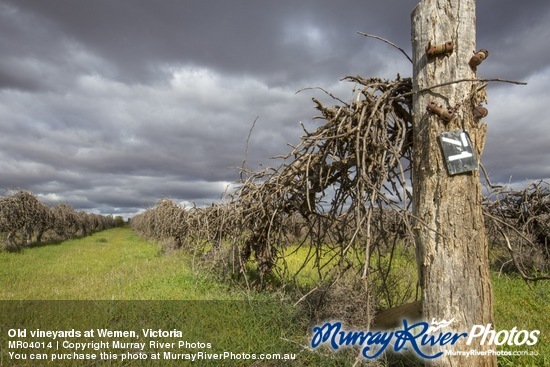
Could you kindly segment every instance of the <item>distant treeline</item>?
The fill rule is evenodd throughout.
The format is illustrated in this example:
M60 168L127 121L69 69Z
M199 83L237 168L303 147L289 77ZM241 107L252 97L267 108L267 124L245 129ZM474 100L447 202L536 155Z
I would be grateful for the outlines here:
M32 244L39 244L45 241L57 241L77 237L86 236L98 231L116 226L112 216L104 216L75 210L67 204L62 204L52 207L44 205L31 191L19 190L13 194L0 198L0 250L16 251Z

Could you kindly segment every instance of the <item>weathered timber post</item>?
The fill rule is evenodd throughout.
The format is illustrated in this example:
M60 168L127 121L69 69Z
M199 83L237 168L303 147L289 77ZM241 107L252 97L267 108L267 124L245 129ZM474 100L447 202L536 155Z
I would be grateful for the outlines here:
M415 221L415 233L422 299L423 318L429 322L434 318L439 321L454 319L451 329L457 332L469 332L473 325L480 324L485 325L493 322L493 303L488 260L488 247L481 204L482 198L478 170L449 175L439 139L441 133L452 131L467 131L478 158L482 152L485 139L486 125L473 117L473 105L483 99L477 82L452 82L476 77L476 71L468 64L475 50L475 0L422 0L412 12L413 76L413 91L419 91L413 98L413 144L414 148L413 167L413 201ZM438 366L496 366L496 356L443 356L430 362ZM454 350L484 349L488 346L467 345L463 342L447 348ZM444 83L449 85L420 91ZM427 52L427 45L436 46Z

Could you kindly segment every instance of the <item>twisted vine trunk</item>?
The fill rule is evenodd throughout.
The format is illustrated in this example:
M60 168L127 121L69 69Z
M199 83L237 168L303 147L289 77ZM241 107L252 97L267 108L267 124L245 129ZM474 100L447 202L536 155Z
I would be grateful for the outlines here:
M448 174L438 137L444 131L467 130L479 158L482 152L485 138L486 125L474 119L472 107L485 97L476 82L459 82L417 93L413 100L413 144L414 148L413 173L415 233L422 299L423 318L427 321L455 319L451 327L456 332L469 332L473 325L493 323L493 303L488 260L488 248L483 217L481 188L479 173L475 171L452 175ZM476 77L475 72L468 64L475 48L475 0L422 0L412 13L413 73L413 90L418 91L440 84ZM443 356L430 363L439 366L496 366L496 356ZM429 57L425 49L428 44L436 45L451 41L454 45L453 52ZM455 108L453 118L448 122L427 110L430 101L442 106L445 110ZM476 345L467 346L463 338L461 343L440 349L465 350L490 348ZM437 346L431 353L437 352Z

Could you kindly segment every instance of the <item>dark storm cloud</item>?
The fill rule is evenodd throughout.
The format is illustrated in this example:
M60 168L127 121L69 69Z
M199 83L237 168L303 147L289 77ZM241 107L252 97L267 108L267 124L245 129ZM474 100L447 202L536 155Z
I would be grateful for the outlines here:
M490 77L505 77L511 79L522 80L547 67L550 56L550 52L546 46L550 37L550 16L550 3L541 1L534 1L520 5L514 1L505 0L497 3L493 1L487 2L478 0L478 27L477 31L478 47L490 50L491 61L487 66L484 75Z
M21 20L26 18L24 34L32 33L35 27L45 28L50 31L51 38L42 42L34 51L48 54L42 49L54 44L53 53L72 42L84 45L89 52L111 63L110 76L128 83L139 81L149 82L162 76L162 66L184 64L199 65L224 72L254 74L272 83L285 84L296 80L319 79L318 68L331 68L339 73L354 71L347 62L365 43L355 32L370 28L398 41L409 44L409 30L394 25L408 24L409 13L415 4L416 0L379 2L371 6L363 1L330 2L300 1L255 2L251 1L153 1L133 0L111 2L107 0L76 2L57 0L40 1L24 0L10 2ZM405 11L396 11L396 5Z
M548 142L550 136L549 119L543 115L544 106L548 103L548 95L547 88L550 82L550 67L534 74L527 79L528 87L517 87L501 86L490 91L490 106L492 113L487 117L488 129L487 149L484 157L485 165L491 173L491 177L495 182L524 181L550 177L550 146Z
M51 204L67 202L77 208L106 213L134 213L167 196L189 205L217 201L229 183L236 179L244 158L246 138L254 120L259 116L249 142L246 167L277 164L268 158L288 152L287 143L297 143L302 132L299 121L314 127L312 96L331 102L320 90L295 91L308 87L322 87L345 100L351 97L352 84L337 81L344 75L382 76L411 75L411 65L399 51L381 42L357 35L358 30L390 39L410 53L410 13L418 0L367 1L361 0L338 1L180 1L122 0L116 1L0 0L0 188L23 187L34 191ZM492 84L489 91L488 140L483 161L495 181L534 179L550 176L547 141L550 128L544 111L549 75L547 46L550 3L543 1L520 2L490 0L478 2L478 47L490 49L490 57L479 69L479 77L496 77L529 81L529 86Z

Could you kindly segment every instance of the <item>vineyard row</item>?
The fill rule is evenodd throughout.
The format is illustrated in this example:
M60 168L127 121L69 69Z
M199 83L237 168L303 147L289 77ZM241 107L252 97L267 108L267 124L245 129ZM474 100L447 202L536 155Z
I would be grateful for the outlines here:
M115 226L115 221L112 216L105 216L75 210L67 204L61 204L50 208L41 202L35 195L28 191L20 190L12 195L0 198L0 250L16 251L34 243L39 244L47 239L49 241L55 241L84 236Z

